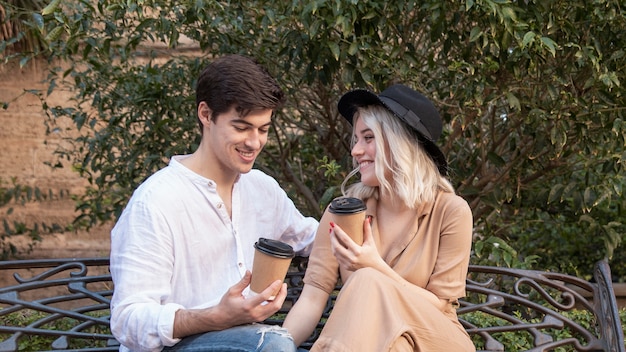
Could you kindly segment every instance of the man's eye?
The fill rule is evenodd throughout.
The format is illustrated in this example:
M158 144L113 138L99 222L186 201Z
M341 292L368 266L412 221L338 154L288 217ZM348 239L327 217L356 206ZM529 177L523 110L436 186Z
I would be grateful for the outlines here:
M234 126L233 127L238 131L245 131L247 128L246 127Z

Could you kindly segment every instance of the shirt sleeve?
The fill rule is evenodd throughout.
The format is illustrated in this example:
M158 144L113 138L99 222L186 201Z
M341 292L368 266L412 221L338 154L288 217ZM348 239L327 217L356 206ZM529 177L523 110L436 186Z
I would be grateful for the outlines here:
M161 351L164 346L172 346L180 340L172 338L175 312L183 306L172 303L163 304L162 300L170 294L169 281L172 276L173 261L171 237L165 235L167 223L159 212L140 202L131 202L113 229L111 235L111 272L115 287L111 305L111 331L121 344L133 351Z
M280 232L279 235L280 240L291 245L299 256L309 256L313 247L313 243L318 226L318 221L312 217L308 217L303 215L276 180L264 174L261 174L266 187L273 190L272 196L275 197L276 210L274 214L275 218L275 223L274 227Z

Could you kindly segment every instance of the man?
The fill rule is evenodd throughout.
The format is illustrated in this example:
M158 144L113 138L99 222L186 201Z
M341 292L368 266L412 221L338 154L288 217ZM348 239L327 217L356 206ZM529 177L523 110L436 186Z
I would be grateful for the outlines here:
M273 178L251 167L266 143L273 113L283 103L284 93L265 69L249 58L237 55L230 55L215 60L199 76L196 92L197 115L202 138L198 149L192 154L173 157L168 166L151 176L136 190L112 231L111 268L115 289L111 305L111 330L122 345L121 351L184 351L190 349L208 351L295 351L294 343L284 329L257 324L275 313L281 306L286 296L286 285L277 280L258 295L248 295L255 241L261 237L279 240L290 244L299 255L308 255L315 235L317 220L303 216ZM280 289L274 300L269 298Z

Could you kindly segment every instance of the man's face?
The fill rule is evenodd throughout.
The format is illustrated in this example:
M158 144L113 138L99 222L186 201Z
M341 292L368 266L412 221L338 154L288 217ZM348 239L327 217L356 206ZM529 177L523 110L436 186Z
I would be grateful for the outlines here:
M271 124L272 110L270 109L252 111L245 117L241 117L233 108L227 112L217 116L214 122L209 122L208 126L205 125L205 134L207 134L209 144L218 168L225 174L239 174L249 172L253 166L255 160L267 142L268 134Z

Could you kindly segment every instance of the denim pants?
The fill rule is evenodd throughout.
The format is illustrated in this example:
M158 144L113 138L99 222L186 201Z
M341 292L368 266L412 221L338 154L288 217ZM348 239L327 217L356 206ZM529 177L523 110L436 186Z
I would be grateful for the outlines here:
M255 351L260 352L293 352L298 351L291 337L286 330L278 326L267 325L263 324L249 324L235 327L219 331L215 331L194 335L184 338L174 346L164 348L163 352L171 351L182 352L249 352Z

